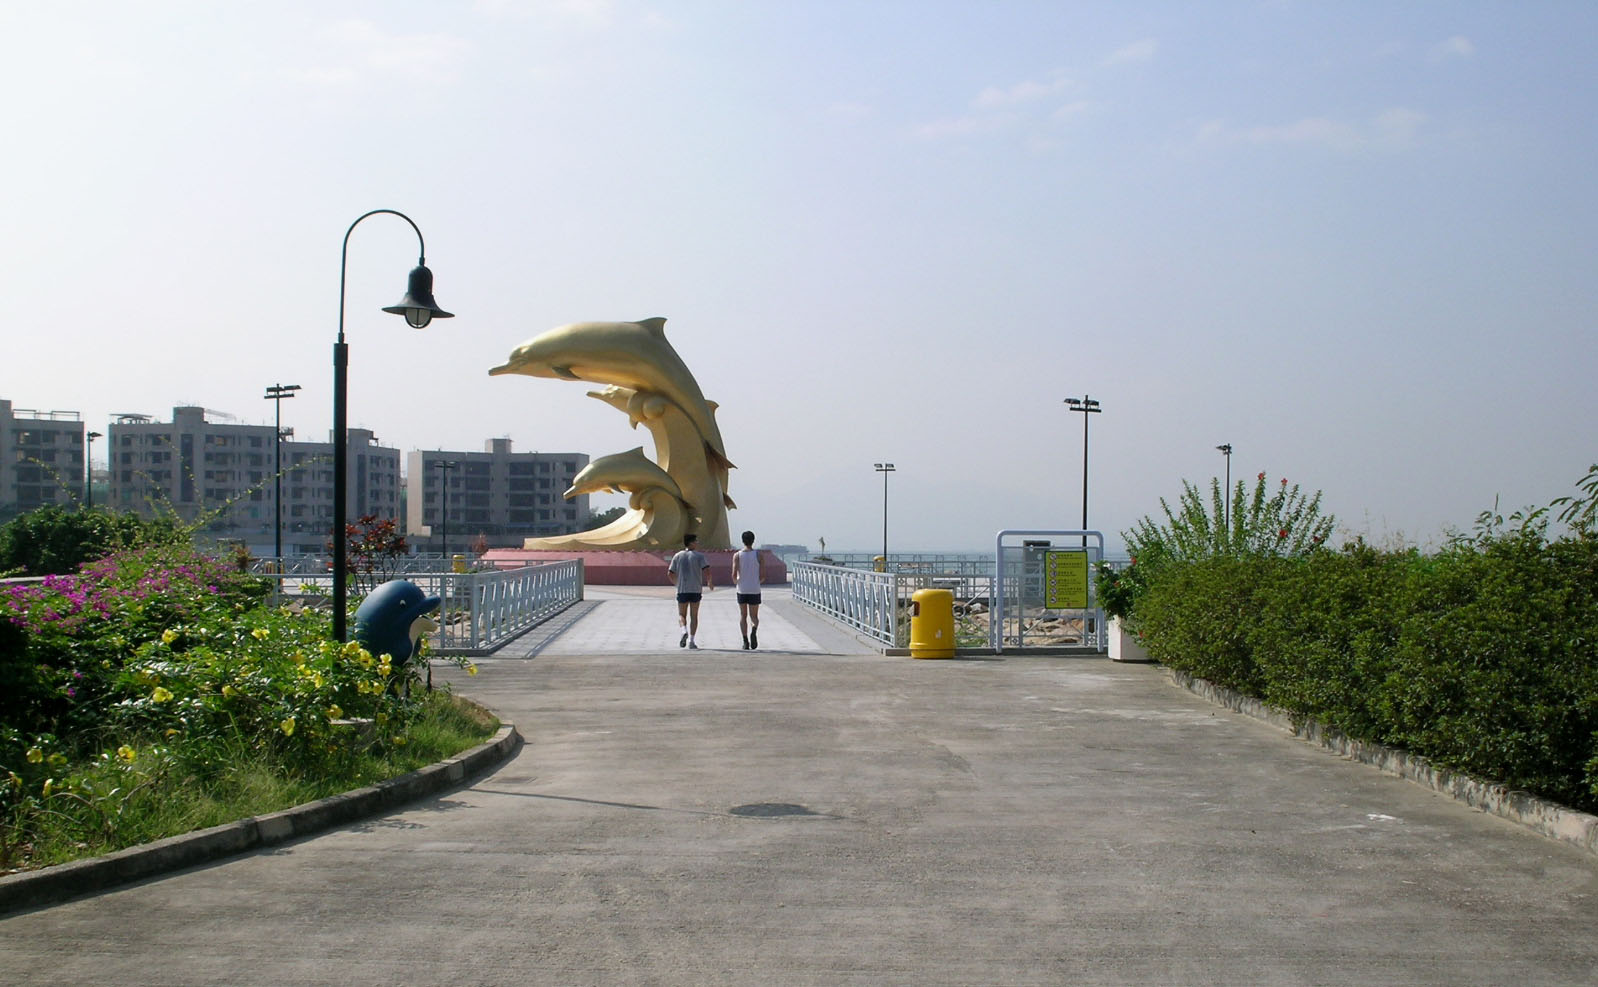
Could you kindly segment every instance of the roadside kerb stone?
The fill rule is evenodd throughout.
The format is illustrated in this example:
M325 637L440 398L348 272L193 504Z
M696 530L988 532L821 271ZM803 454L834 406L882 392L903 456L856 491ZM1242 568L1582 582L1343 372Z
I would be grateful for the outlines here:
M1285 711L1207 680L1171 669L1164 670L1173 683L1226 708L1269 724L1334 753L1364 763L1481 810L1598 856L1598 817L1522 791L1482 781L1462 773L1433 765L1428 759L1403 750L1353 738L1315 720Z
M201 864L257 848L271 846L342 825L451 788L511 758L524 742L514 723L504 722L492 739L457 756L392 779L299 806L129 848L94 858L0 877L0 913L56 903L137 880Z

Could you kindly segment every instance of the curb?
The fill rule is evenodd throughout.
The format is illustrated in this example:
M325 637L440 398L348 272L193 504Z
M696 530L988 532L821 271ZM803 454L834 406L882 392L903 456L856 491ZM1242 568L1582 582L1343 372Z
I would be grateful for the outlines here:
M376 784L286 809L125 849L93 858L0 877L0 913L58 903L119 885L213 861L253 849L272 846L348 823L447 789L509 759L524 742L514 723L503 722L493 739L452 758Z
M1311 719L1298 717L1253 698L1180 671L1165 669L1166 676L1177 686L1243 715L1269 724L1334 753L1377 768L1465 804L1598 856L1598 817L1522 791L1482 781L1453 770L1434 766L1428 759L1403 750L1353 738Z

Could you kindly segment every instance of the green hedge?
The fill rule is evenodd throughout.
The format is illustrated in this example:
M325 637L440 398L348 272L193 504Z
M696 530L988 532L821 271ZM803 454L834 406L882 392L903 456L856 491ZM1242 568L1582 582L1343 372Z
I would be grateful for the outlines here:
M1358 543L1339 551L1320 550L1301 557L1219 555L1165 564L1137 600L1134 615L1153 657L1175 668L1238 689L1274 705L1337 727L1352 736L1407 749L1444 766L1598 812L1598 539L1587 533L1547 542L1538 526L1528 525L1515 532L1460 542L1436 553L1379 551Z

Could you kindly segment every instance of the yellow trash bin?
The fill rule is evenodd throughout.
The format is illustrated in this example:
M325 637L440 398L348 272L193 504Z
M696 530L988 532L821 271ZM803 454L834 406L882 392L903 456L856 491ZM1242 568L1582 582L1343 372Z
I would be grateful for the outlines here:
M467 572L467 563L464 555L455 554L452 559L452 572L463 574Z
M955 654L955 637L953 607L953 592L946 589L921 589L912 594L910 649L911 656L918 659L953 658Z

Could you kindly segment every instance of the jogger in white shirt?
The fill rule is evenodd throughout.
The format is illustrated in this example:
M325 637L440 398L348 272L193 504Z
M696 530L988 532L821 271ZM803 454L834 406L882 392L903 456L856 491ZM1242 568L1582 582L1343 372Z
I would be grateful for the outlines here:
M743 649L750 650L758 648L759 612L764 571L764 561L753 547L755 537L753 532L745 530L740 537L745 547L734 554L732 569L740 615L740 630L743 635Z

